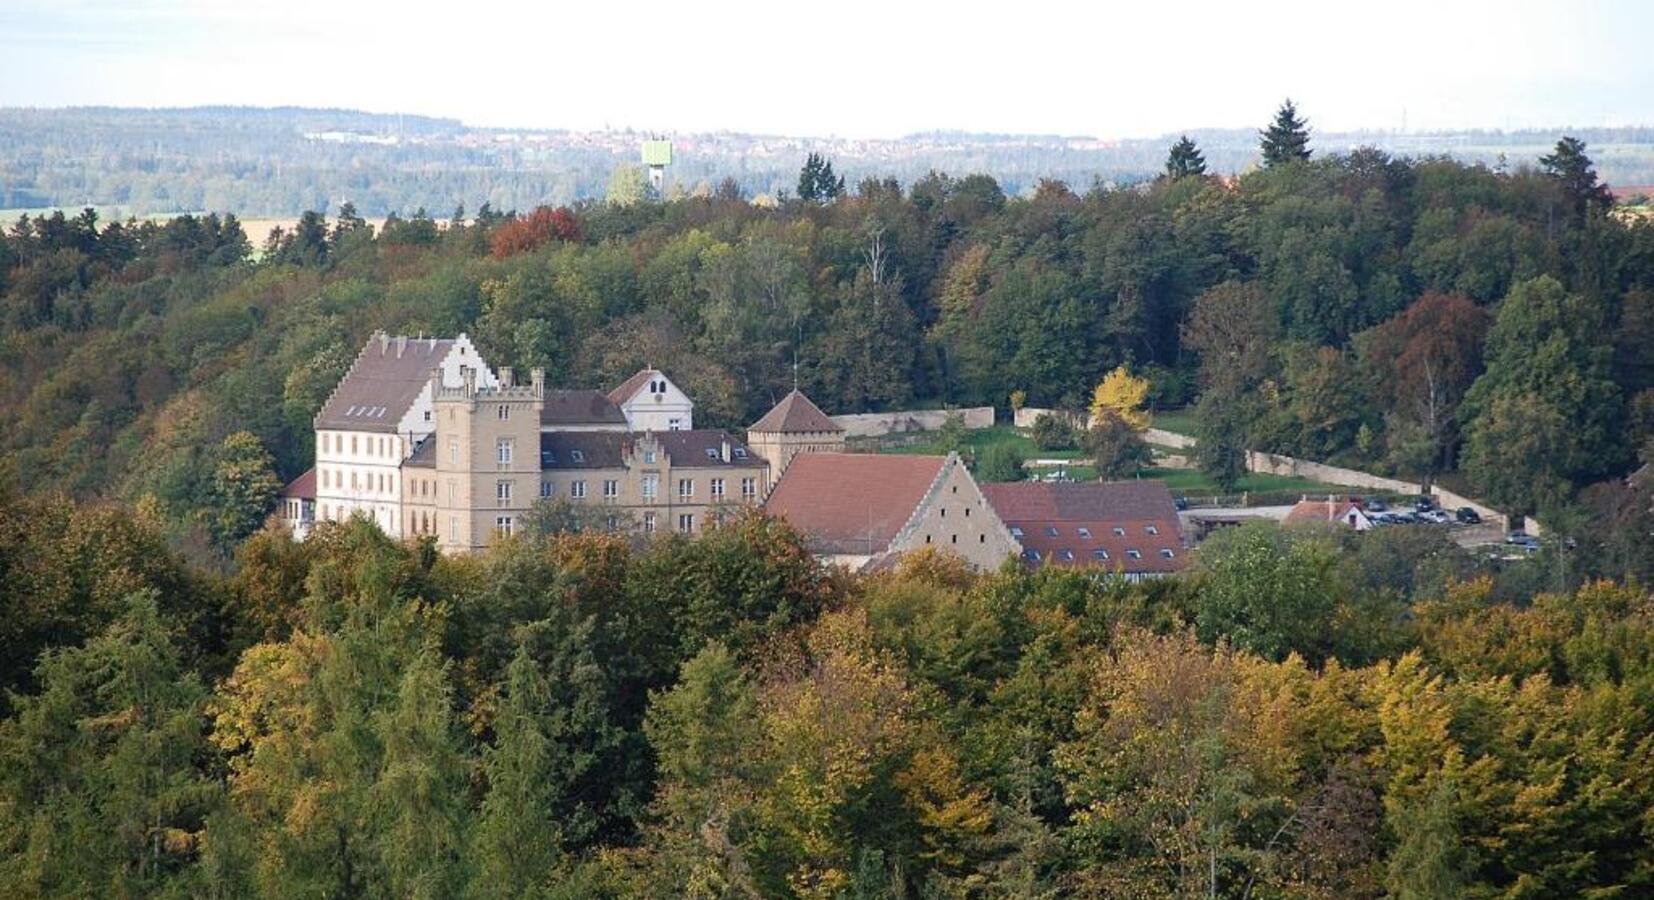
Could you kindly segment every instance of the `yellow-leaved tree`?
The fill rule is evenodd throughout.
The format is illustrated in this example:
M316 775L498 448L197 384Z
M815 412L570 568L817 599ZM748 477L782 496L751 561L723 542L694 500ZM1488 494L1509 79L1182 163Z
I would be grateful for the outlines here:
M1149 413L1143 409L1150 385L1147 379L1133 376L1126 366L1120 366L1107 374L1094 390L1090 410L1093 423L1101 421L1106 417L1116 417L1136 431L1142 431L1149 426Z

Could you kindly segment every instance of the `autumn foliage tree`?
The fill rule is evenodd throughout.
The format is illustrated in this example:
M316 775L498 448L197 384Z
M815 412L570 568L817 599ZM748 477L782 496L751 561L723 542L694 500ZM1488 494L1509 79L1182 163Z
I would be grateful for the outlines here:
M540 206L527 216L508 221L496 228L490 240L491 253L497 259L504 259L519 253L530 251L554 240L561 242L578 242L582 238L579 222L567 207Z

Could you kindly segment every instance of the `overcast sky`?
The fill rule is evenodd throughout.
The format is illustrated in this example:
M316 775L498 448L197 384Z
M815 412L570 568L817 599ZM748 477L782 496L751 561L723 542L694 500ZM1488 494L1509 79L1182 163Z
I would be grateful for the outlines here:
M306 105L451 116L475 125L704 131L721 129L806 135L889 137L932 129L1138 137L1196 128L1258 126L1290 94L1316 127L1324 130L1654 124L1654 1L1460 2L1453 0L1294 3L1139 0L1125 5L1098 0L919 3L896 0L725 2L721 0L551 0L507 4L478 0L0 0L0 106Z

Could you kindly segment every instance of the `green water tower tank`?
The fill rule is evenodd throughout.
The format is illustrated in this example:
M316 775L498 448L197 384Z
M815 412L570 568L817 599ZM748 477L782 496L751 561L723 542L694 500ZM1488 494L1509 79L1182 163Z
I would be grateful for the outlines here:
M672 143L668 140L647 140L642 143L642 162L645 166L654 167L664 167L672 164Z

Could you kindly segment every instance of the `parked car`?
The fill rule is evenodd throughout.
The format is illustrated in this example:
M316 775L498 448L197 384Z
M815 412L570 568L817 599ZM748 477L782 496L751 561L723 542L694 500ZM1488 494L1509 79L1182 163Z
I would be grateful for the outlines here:
M1414 503L1415 512L1423 512L1436 509L1436 504L1434 498L1427 496L1419 496Z
M1540 548L1540 542L1537 537L1529 536L1524 536L1523 538L1515 542L1514 546L1526 552L1531 553L1537 552Z
M1455 514L1457 520L1461 523L1471 525L1480 524L1482 520L1478 513L1472 507L1460 507Z
M1179 511L1187 510L1189 505L1186 497L1182 496L1176 496L1174 499L1174 506Z
M1505 543L1514 545L1528 541L1533 539L1523 531L1518 529L1508 532L1505 538Z
M1444 511L1439 509L1422 510L1417 514L1420 519L1431 524L1447 524L1452 521L1452 517Z
M1368 498L1364 505L1366 510L1370 513L1382 513L1388 511L1388 505L1380 498L1375 496Z

